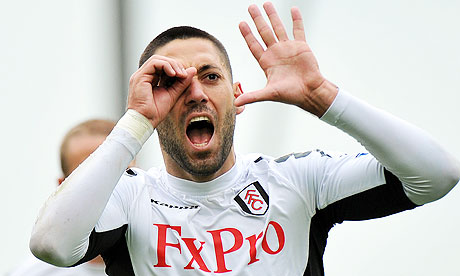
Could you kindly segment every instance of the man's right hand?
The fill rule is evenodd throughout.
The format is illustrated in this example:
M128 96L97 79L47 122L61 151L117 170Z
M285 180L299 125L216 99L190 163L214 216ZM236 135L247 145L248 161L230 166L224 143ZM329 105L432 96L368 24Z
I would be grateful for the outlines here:
M196 73L196 68L192 67L185 69L183 65L176 60L166 57L157 55L153 55L131 76L129 84L129 91L127 108L135 110L146 117L152 124L154 128L166 117L180 96L190 84L193 77Z

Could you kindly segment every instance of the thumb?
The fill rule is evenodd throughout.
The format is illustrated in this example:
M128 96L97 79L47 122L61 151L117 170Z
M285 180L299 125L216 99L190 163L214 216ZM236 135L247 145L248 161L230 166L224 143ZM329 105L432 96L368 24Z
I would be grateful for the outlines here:
M252 103L264 101L273 100L269 95L269 94L266 88L246 93L245 93L237 97L234 102L235 106L238 107L242 106L246 104L250 104Z

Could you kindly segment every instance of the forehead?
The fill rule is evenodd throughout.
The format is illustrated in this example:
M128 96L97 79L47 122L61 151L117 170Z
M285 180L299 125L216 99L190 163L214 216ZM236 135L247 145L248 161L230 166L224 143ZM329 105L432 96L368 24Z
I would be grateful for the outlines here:
M204 65L212 65L223 68L225 67L222 55L216 46L210 40L201 38L189 38L187 39L176 39L169 42L155 51L155 54L173 58L183 63L183 65L187 67L192 66L198 68Z

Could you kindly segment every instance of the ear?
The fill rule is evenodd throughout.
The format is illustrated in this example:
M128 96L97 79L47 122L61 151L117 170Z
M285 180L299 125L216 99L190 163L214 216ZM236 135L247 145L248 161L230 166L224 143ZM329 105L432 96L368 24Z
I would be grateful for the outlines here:
M235 99L244 93L241 87L241 83L239 82L237 82L233 84L234 97ZM243 112L245 107L246 106L241 106L236 108L236 113L237 115Z
M62 182L66 179L62 178L58 178L58 186L62 184Z

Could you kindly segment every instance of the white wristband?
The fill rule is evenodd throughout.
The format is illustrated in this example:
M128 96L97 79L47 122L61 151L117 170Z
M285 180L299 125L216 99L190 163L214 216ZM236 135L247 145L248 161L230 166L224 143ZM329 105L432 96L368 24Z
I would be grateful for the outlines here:
M132 109L128 109L124 116L118 121L117 126L131 134L138 141L140 145L144 144L152 134L154 130L153 126L147 118L138 112Z

